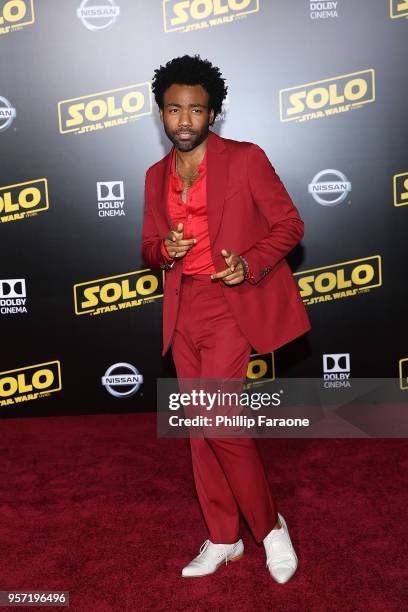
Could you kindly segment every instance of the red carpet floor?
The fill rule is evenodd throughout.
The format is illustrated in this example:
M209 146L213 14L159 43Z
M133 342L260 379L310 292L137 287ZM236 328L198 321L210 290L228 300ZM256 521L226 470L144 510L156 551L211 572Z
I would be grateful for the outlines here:
M263 548L256 545L244 524L241 532L247 549L242 560L220 568L213 576L199 579L182 579L179 571L196 554L207 534L194 493L187 440L156 439L154 414L109 415L7 420L1 422L0 541L0 590L70 590L72 611L207 610L347 611L398 612L408 608L407 551L407 441L375 439L259 440L259 444L279 508L287 521L300 560L297 574L285 585L276 584L267 572Z

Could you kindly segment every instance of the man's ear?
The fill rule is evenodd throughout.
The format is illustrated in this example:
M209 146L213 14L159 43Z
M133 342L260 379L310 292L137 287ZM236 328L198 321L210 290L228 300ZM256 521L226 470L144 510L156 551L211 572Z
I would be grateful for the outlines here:
M209 124L212 126L214 122L215 118L214 110L212 108L209 113Z
M163 122L163 109L159 109L159 114L161 122Z

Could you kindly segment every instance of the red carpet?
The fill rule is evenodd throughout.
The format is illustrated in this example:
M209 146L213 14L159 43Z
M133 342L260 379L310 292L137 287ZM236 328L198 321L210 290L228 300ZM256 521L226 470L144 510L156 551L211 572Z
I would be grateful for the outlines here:
M154 413L6 420L1 422L0 547L0 590L70 590L72 611L206 610L349 611L399 611L407 608L407 440L357 439L266 440L258 441L280 510L286 519L299 557L298 573L285 585L277 585L266 571L263 547L257 547L244 525L242 532L247 551L241 560L223 567L211 577L184 580L179 574L183 565L196 555L207 534L194 493L187 440L156 439Z

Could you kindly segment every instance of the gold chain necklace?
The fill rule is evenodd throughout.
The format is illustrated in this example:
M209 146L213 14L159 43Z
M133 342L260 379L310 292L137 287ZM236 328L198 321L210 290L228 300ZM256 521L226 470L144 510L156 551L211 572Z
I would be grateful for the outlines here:
M189 189L198 177L199 173L197 169L193 172L193 174L189 176L185 176L180 173L178 169L178 159L176 155L176 171L177 175L181 178L184 184L183 186L182 197L182 201L185 203L187 199L187 193Z

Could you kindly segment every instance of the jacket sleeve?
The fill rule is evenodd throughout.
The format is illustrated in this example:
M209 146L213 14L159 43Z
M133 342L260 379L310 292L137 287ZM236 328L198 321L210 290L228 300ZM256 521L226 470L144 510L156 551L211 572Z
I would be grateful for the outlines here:
M151 208L151 204L149 192L150 191L147 187L148 181L152 180L148 170L145 177L144 200L144 214L142 234L142 260L152 269L156 269L160 268L166 270L170 269L174 263L163 255L162 246L162 242L163 238L159 235L158 231Z
M304 233L304 224L297 210L284 186L263 150L258 146L254 144L249 147L248 154L248 179L253 199L268 223L269 233L263 238L255 243L248 249L240 254L246 259L253 276L247 280L253 284L255 284L271 271L275 265L287 255L302 238Z

